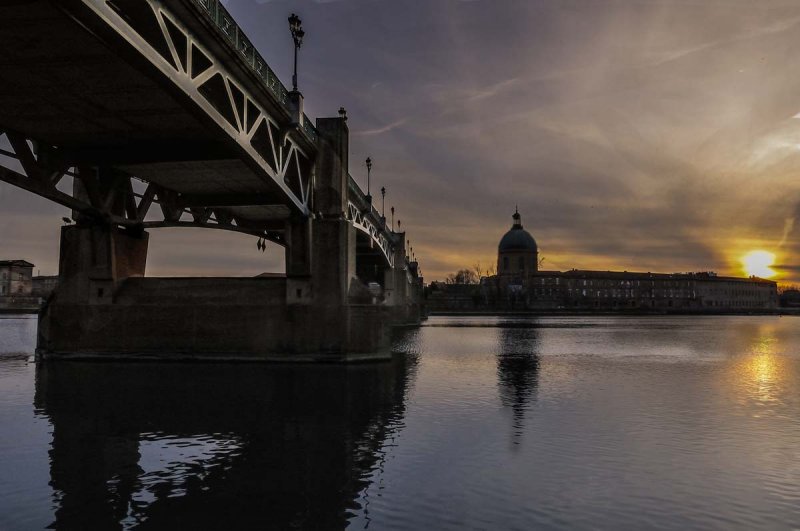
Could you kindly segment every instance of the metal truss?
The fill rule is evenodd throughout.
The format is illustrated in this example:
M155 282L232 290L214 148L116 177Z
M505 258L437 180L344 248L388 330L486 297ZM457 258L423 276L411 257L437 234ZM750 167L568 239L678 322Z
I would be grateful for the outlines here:
M77 213L76 217L135 230L164 227L197 227L232 231L260 237L285 246L286 242L283 232L276 227L270 227L267 222L259 222L243 219L227 208L204 206L192 203L192 198L164 188L154 183L147 183L143 193L134 192L134 181L139 179L118 170L101 171L94 167L83 166L75 167L59 160L57 150L39 146L38 156L31 147L33 143L21 135L12 132L0 133L0 140L5 135L11 150L0 148L0 155L17 162L23 173L0 163L0 180L50 200L71 209ZM57 186L66 177L74 178L73 195L60 190ZM152 205L158 205L160 209L152 209Z
M302 131L314 142L317 133L304 122L306 118L301 114L296 123L283 126L258 101L219 58L215 57L190 29L159 0L116 1L94 0L81 1L187 96L222 130L234 140L242 151L273 181L282 189L288 199L305 215L309 214L310 189L313 176L313 155L306 152L291 135L292 130ZM255 64L256 57L251 45L237 36L244 44L232 43L238 48L232 51ZM276 98L276 103L285 107L285 102ZM196 9L202 9L205 3L201 1Z
M361 211L352 201L348 200L348 218L354 227L368 235L374 243L378 246L390 267L394 267L394 255L389 241L383 229L379 229L366 213Z

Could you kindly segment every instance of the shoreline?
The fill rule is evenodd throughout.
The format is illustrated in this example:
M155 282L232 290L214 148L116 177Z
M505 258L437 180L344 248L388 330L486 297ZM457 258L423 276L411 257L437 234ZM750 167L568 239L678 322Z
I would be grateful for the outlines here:
M650 316L655 317L678 316L794 316L800 316L800 308L781 308L783 309L756 311L668 311L603 311L581 310L530 310L508 311L436 311L428 312L427 316L431 317L438 316L486 316L511 317L518 316L522 317L529 316L547 317L566 316Z
M37 307L35 308L0 308L0 316L5 315L35 315L39 313L39 308Z

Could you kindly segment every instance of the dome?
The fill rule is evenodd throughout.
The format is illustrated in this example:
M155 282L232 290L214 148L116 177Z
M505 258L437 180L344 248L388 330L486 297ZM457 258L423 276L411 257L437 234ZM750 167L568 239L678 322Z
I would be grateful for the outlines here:
M514 251L525 251L538 252L537 243L530 233L523 229L521 222L521 215L516 211L514 215L514 223L512 227L501 239L498 248L499 252Z
M535 239L525 230L520 227L518 228L515 227L510 230L504 235L500 241L498 249L500 252L511 251L523 251L527 250L536 252L538 249Z

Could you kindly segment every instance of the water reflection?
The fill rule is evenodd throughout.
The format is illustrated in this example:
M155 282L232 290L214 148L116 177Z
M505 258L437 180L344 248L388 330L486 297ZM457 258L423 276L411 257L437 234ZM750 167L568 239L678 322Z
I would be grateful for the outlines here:
M54 426L49 466L55 497L55 529L198 528L336 529L345 527L352 512L359 508L356 500L379 464L381 446L402 426L411 362L397 355L393 362L355 366L301 366L53 363L43 365L37 370L35 404Z
M793 372L785 353L781 351L781 344L774 331L766 327L750 338L750 348L738 356L733 368L736 385L740 404L753 408L753 416L776 413L786 405L789 379L793 377Z
M513 431L516 445L524 429L524 421L525 413L536 398L539 373L539 360L538 351L540 347L537 329L532 326L527 328L498 328L497 367L498 386L501 401L504 406L511 408L513 415Z

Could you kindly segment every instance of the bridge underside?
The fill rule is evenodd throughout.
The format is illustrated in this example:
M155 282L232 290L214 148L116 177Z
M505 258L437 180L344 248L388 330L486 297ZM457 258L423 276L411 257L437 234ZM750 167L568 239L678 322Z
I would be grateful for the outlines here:
M302 134L280 146L284 134L278 121L271 121L259 111L271 106L267 97L258 108L233 82L224 77L194 43L185 55L193 54L184 77L193 78L202 104L218 111L245 129L250 126L248 147L256 144L275 168L271 176L246 152L234 134L221 134L219 125L189 94L156 68L163 57L143 57L80 2L33 0L0 5L0 111L0 129L32 143L35 158L56 168L83 169L83 176L101 170L131 177L153 187L155 202L187 214L145 220L148 227L193 224L211 219L234 220L230 228L261 235L282 244L283 222L296 212L303 215L311 169L302 149ZM150 5L143 0L116 2L144 29L160 22ZM273 104L269 111L280 120L288 119L284 111ZM165 45L164 35L151 35L156 47ZM177 11L188 9L177 1L172 7ZM199 25L196 15L183 18ZM174 30L174 43L181 39ZM132 193L139 199L144 191ZM211 56L208 45L203 50Z

